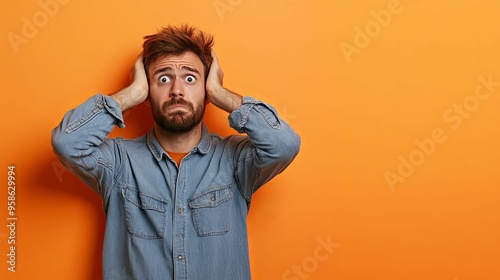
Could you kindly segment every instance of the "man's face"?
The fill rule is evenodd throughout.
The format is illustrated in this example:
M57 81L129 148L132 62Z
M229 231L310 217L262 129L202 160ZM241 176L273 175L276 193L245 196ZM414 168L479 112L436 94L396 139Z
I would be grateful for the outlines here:
M204 113L205 107L205 77L203 64L196 54L190 52L186 52L178 56L172 55L160 57L155 61L150 64L147 70L149 78L149 94L153 116L156 123L159 127L168 132L187 132L191 130L200 123Z

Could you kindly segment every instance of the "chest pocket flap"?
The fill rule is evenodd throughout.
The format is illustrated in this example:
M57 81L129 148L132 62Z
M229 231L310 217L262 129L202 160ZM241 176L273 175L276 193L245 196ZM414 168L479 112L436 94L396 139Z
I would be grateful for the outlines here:
M149 239L163 238L166 225L166 219L167 201L161 199L156 197L127 188L122 188L122 195L124 199L125 216L127 228L130 234L139 237Z
M232 205L233 191L230 184L222 187L213 188L196 195L190 198L188 204L192 211L192 216L194 225L199 236L205 236L222 235L229 231L230 223L232 220Z

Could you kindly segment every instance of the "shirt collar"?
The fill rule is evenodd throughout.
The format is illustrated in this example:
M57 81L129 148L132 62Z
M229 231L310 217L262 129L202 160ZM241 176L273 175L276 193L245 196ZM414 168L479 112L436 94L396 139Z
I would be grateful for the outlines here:
M154 128L151 128L147 134L147 145L149 149L155 158L159 161L161 161L166 152L164 151L155 135ZM202 123L202 136L200 141L197 146L193 148L193 150L189 153L194 153L198 152L202 154L207 154L210 149L211 143L211 137L210 133L208 129L204 123Z

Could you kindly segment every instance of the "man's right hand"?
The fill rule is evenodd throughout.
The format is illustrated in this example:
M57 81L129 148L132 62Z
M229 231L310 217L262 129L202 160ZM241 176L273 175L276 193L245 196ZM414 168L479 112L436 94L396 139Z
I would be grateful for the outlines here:
M136 60L134 65L131 70L131 84L127 87L112 95L111 96L119 103L121 108L123 112L143 102L148 96L149 89L148 84L147 76L144 68L142 51L138 56Z

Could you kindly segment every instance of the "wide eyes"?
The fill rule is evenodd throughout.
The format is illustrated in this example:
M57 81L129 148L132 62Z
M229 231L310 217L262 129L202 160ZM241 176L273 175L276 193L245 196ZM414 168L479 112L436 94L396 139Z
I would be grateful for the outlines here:
M158 78L159 83L168 83L172 81L170 77L166 75L163 75ZM184 78L184 79L187 83L191 84L196 82L196 77L192 75L189 75Z
M168 76L164 75L159 77L159 82L162 83L167 83L171 81L171 80Z
M185 77L185 81L189 83L193 83L197 80L196 79L193 75L189 75Z

